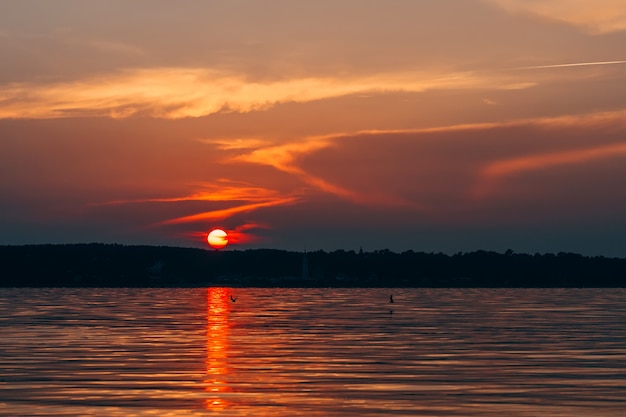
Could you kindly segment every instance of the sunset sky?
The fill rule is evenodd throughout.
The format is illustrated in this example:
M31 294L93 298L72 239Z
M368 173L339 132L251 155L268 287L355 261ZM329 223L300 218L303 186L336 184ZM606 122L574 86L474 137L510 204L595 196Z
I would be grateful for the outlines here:
M232 249L272 248L294 250L407 250L454 253L481 249L532 253L563 252L626 257L626 0L231 0L227 1L157 0L0 0L0 244L93 242L203 247L207 232L217 226L229 232Z

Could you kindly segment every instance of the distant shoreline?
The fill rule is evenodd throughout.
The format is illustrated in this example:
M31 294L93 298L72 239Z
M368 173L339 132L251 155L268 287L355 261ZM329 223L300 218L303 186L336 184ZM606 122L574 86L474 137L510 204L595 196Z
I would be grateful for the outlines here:
M222 251L160 246L131 246L93 243L89 244L47 245L0 245L0 287L142 287L192 288L221 286L275 288L281 287L314 288L324 287L347 288L546 288L626 288L626 258L590 257L572 253L542 254L519 254L509 250L504 253L480 250L452 255L409 251L398 253L387 250L368 252L339 250L331 252L320 251L300 252L270 249L230 250Z

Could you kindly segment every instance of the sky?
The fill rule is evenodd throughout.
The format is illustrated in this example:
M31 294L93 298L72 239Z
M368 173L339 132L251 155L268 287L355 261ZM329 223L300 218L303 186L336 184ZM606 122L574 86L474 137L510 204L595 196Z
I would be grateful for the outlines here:
M626 0L231 0L227 1L159 0L0 0L0 244L75 243L92 242L208 248L205 235L216 226L229 233L229 249L416 251L453 253L485 250L536 253L574 252L589 255L626 257Z

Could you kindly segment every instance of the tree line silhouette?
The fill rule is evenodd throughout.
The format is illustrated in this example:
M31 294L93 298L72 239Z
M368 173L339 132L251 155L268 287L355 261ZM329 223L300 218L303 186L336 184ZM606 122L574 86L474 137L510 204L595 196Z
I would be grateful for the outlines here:
M626 258L590 257L572 253L542 254L522 254L509 250L504 253L480 250L452 255L409 251L396 253L387 249L370 252L338 250L331 252L322 251L302 252L268 249L232 250L219 251L176 247L136 246L93 244L0 246L0 287L126 287L231 286L352 287L626 287Z

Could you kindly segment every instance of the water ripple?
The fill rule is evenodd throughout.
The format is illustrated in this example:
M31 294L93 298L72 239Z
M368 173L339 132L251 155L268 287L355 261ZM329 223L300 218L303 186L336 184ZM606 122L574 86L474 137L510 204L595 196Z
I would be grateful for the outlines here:
M207 415L215 411L228 416L262 415L267 416L502 416L626 416L626 412L626 291L611 289L390 289L208 289L0 289L0 415L101 416L150 416ZM392 291L396 303L387 302ZM230 295L238 296L236 303L230 301Z

